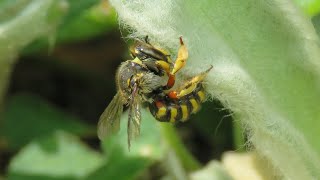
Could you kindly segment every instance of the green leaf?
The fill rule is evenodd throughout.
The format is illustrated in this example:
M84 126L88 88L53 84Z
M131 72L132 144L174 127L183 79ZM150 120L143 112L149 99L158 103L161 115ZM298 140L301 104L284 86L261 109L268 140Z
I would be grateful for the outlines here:
M319 37L320 33L320 15L319 15L317 16L316 16L312 18L312 22L316 31Z
M115 11L109 7L107 2L102 3L101 1L97 0L69 0L68 2L69 10L66 16L62 21L61 24L57 30L53 35L53 39L56 44L73 42L77 41L86 40L99 35L104 34L116 28L117 27L116 16ZM47 37L39 39L33 43L25 49L24 48L24 53L32 53L40 49L50 48L49 46L51 45Z
M107 154L111 153L115 153L122 152L127 156L132 157L146 157L152 160L158 160L162 158L164 153L163 148L161 141L160 130L158 126L158 122L153 117L146 109L142 109L141 112L142 115L140 135L139 137L131 142L131 147L129 152L127 141L127 131L128 113L126 112L122 115L121 122L121 128L118 134L109 137L104 141L103 146L104 150Z
M26 178L41 179L42 176L45 179L64 179L83 178L103 165L104 159L102 155L93 151L80 142L75 136L62 132L57 132L50 136L44 137L40 140L32 142L22 149L11 161L9 167L9 175L8 179L17 179L20 177Z
M316 0L294 0L294 1L306 14L310 16L314 16L318 14L319 14L320 10L320 1Z
M78 12L77 16L67 19L58 31L57 34L57 42L69 42L82 40L86 40L101 34L109 32L117 27L116 15L114 10L110 8L106 7L108 5L105 1L105 5L102 3L96 5ZM79 1L74 1L77 2Z
M95 172L86 178L86 179L91 180L91 179L98 180L113 179L122 180L128 180L135 179L140 172L144 170L150 165L150 161L146 158L140 157L130 157L114 156L117 158L111 158L114 160L108 160L107 163Z
M90 132L90 128L75 117L62 112L58 109L52 105L47 102L36 96L26 95L16 95L10 99L7 105L6 110L4 116L4 125L0 129L1 129L0 133L6 137L10 148L16 149L26 144L35 138L49 135L57 130L63 130L77 134L82 135Z
M7 0L2 2L0 9L0 17L3 12L4 16L0 18L0 55L0 102L4 101L3 100L3 96L6 90L11 69L20 50L27 45L40 36L44 36L48 34L53 31L64 15L64 8L62 5L64 1L62 0L21 0L11 1ZM50 15L55 13L59 15L54 18L49 19Z
M111 2L117 10L119 17L125 25L131 27L132 37L142 37L149 35L151 42L162 47L170 49L174 58L179 45L178 37L183 36L185 43L189 49L189 59L186 66L181 74L188 77L201 72L210 65L214 67L206 79L206 89L212 97L219 100L227 108L231 111L235 120L239 121L248 134L248 140L262 156L266 157L284 178L293 179L320 179L320 143L319 139L320 115L319 103L320 95L320 60L319 39L310 20L304 16L296 6L289 0L241 0L237 1L229 0L185 1L181 0L175 1L158 0L137 2L112 0Z

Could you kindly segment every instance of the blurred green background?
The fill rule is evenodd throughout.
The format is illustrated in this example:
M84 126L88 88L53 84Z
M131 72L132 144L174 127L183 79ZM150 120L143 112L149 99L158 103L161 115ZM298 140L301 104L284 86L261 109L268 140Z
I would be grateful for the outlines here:
M142 128L140 137L132 143L131 152L127 148L126 129L127 113L123 114L120 133L106 139L103 144L97 139L96 128L100 115L116 93L115 80L115 73L120 63L131 58L127 49L132 40L128 39L126 29L118 24L115 11L107 1L96 0L0 0L0 108L1 112L0 131L0 179L29 180L96 179L180 179L208 177L219 179L232 179L226 170L226 152L231 151L241 154L245 148L246 142L244 133L237 122L232 121L231 113L218 102L214 100L204 103L200 112L192 116L190 120L184 123L169 124L156 121L146 109L142 111ZM313 20L316 30L319 30L319 17L315 16L319 11L319 3L312 1L313 5L303 3L297 0L307 15L314 16ZM238 166L242 166L247 159L242 159ZM265 177L273 177L268 173ZM259 167L265 170L269 167Z
M102 145L96 135L96 126L100 115L109 103L116 92L114 79L116 70L120 63L130 58L128 51L129 41L126 37L127 32L118 25L115 12L107 1L92 0L48 1L9 0L0 2L0 29L11 28L7 36L9 44L2 40L2 52L12 55L4 56L2 60L4 64L8 58L12 63L7 64L8 71L8 82L1 82L0 88L4 89L2 112L2 119L0 129L0 177L11 179L165 179L184 178L188 172L198 169L213 159L219 160L223 152L230 150L240 151L242 145L236 148L235 143L243 141L242 137L234 138L234 130L230 115L219 103L214 101L205 103L201 111L195 115L186 123L168 124L160 125L147 111L143 111L143 119L141 136L133 143L131 151L127 152L126 125L127 114L123 115L121 132L117 135L106 140ZM10 44L16 48L12 51L7 51ZM48 22L48 30L43 25L43 20ZM44 19L34 18L44 14Z

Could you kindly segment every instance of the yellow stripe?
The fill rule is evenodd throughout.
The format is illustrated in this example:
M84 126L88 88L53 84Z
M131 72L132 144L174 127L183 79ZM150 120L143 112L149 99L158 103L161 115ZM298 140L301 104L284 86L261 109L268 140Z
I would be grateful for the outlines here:
M203 91L200 91L197 93L200 98L200 100L202 103L205 99L205 95Z
M177 109L175 108L171 108L171 116L170 121L171 123L175 122L175 119L177 115Z
M186 121L188 118L188 110L186 105L181 105L182 115L182 121Z
M190 101L192 105L193 108L192 113L194 113L198 111L199 110L199 106L195 99L190 99Z
M164 116L165 114L166 116L166 108L164 107L160 107L157 112L156 116L158 117L156 118L160 118Z

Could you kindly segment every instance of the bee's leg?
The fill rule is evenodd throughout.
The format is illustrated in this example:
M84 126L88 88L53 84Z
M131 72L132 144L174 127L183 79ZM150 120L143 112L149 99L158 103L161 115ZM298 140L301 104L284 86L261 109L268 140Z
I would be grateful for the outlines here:
M172 75L170 71L170 65L171 67L170 63L167 62L162 60L157 60L159 61L156 61L157 66L165 71L168 77L168 79L167 84L162 88L166 90L172 88L175 82L175 75Z
M178 55L176 60L173 66L173 68L174 69L170 70L170 64L171 60L169 58L169 62L159 60L155 63L166 72L168 76L168 80L166 85L162 88L166 90L167 90L173 87L175 83L175 75L186 63L186 61L188 57L188 52L186 47L183 41L181 36L180 39L180 47L178 51Z
M181 87L177 90L171 91L167 94L169 98L174 99L178 99L191 93L195 90L198 84L203 81L203 80L209 72L213 67L214 66L210 66L207 70L195 76L189 80Z
M188 51L182 39L182 37L180 37L180 47L178 51L177 59L175 61L174 66L171 72L170 73L171 75L175 75L179 70L185 66L187 58L188 58Z

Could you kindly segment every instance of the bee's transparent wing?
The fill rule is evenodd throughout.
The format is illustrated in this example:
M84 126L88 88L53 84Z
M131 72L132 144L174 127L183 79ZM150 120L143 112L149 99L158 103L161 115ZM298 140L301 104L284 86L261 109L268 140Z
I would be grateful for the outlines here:
M127 133L128 135L128 148L130 149L131 144L131 140L138 136L140 133L141 112L140 110L141 108L141 104L139 96L138 98L133 92L131 99L131 103L129 108L128 121Z
M98 136L100 140L102 140L107 136L114 133L118 132L120 129L120 118L123 111L123 105L122 98L120 94L120 92L118 92L113 98L109 105L108 106L102 114L99 119L98 126Z

